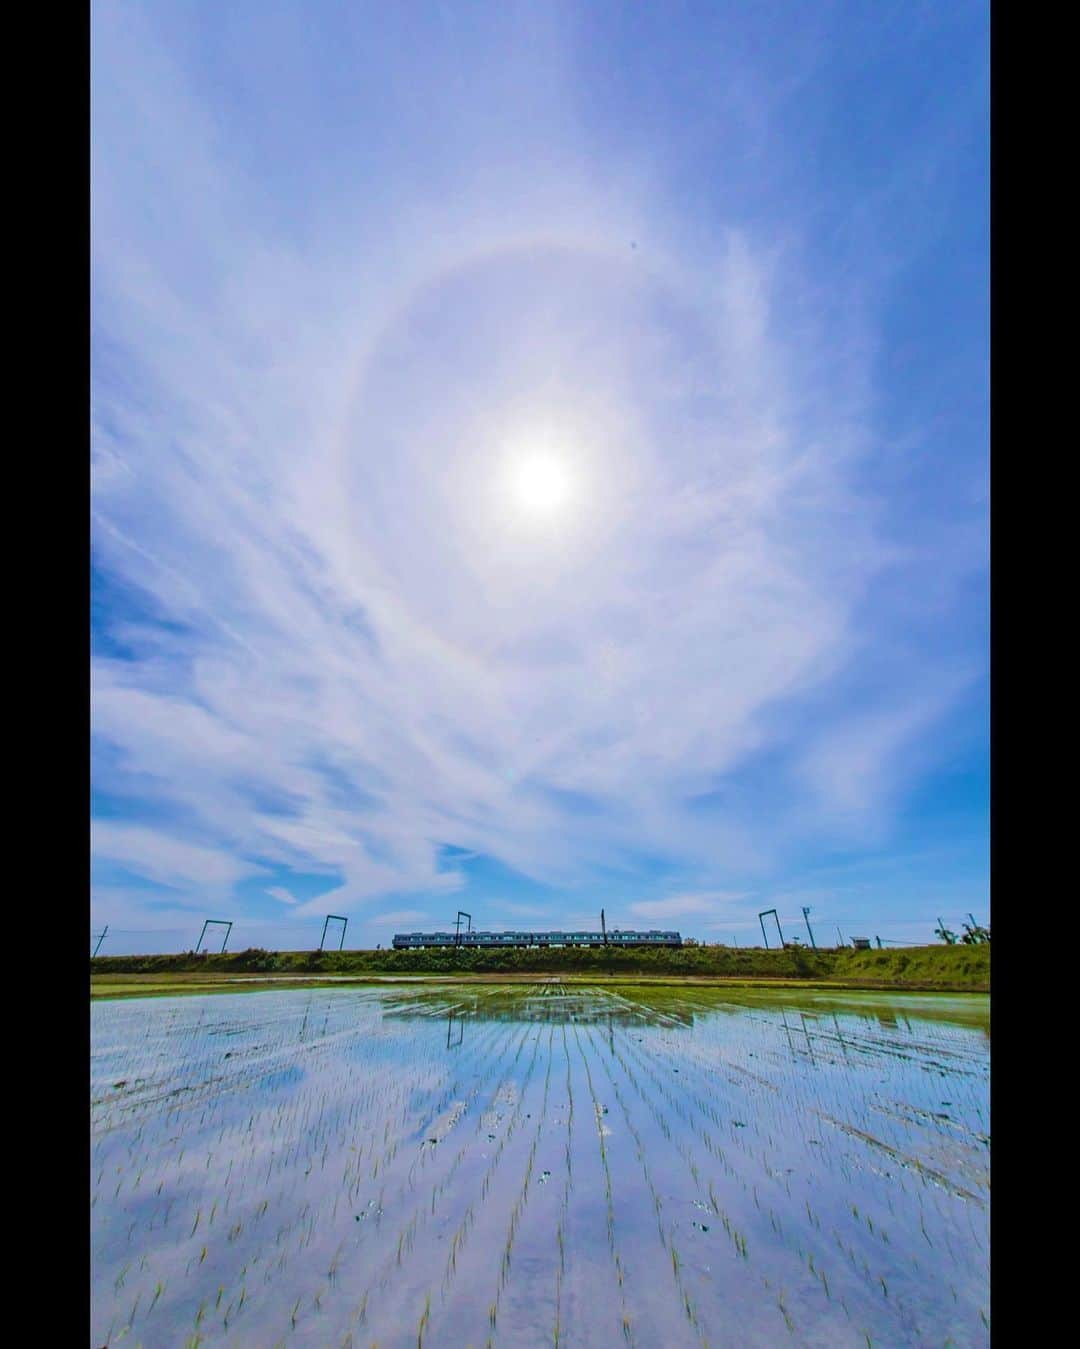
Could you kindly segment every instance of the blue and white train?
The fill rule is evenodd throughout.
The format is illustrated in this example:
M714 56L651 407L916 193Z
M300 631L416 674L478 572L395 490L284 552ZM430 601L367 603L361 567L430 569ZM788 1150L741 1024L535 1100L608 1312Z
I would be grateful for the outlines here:
M511 931L497 932L472 931L394 934L393 949L418 949L460 946L472 949L488 949L562 947L681 947L682 941L679 932L654 930L641 932L613 929L605 934L598 932L564 932L560 931L528 932Z

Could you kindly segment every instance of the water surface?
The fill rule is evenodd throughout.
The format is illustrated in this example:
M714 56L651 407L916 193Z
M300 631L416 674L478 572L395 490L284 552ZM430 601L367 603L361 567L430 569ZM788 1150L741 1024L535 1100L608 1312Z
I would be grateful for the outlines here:
M534 985L326 989L94 1002L92 1006L92 1329L94 1345L517 1346L970 1346L988 1343L988 1001L985 997L626 986L594 990L541 979Z

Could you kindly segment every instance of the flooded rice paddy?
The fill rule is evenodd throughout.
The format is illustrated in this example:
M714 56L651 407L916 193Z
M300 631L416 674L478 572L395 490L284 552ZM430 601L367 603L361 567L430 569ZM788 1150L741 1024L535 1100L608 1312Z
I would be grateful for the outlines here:
M509 987L342 988L99 1002L92 1005L92 1345L153 1346L595 1346L970 1346L988 1343L989 1002L985 997L744 990L568 987L553 980Z

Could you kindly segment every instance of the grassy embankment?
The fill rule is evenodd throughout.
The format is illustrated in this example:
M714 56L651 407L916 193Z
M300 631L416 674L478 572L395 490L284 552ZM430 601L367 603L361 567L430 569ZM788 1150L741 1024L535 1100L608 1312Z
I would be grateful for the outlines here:
M137 994L266 989L270 986L350 981L365 982L387 976L510 980L546 974L594 982L608 978L623 981L780 983L788 981L833 987L988 992L990 980L989 946L936 946L895 949L772 950L715 946L666 950L622 951L572 948L540 950L482 951L477 950L277 952L250 950L236 953L123 956L101 956L91 961L91 993L97 996L128 996Z

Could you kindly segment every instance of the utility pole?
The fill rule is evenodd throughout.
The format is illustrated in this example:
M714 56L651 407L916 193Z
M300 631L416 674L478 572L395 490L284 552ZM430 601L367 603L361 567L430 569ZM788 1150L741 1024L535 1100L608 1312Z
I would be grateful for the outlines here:
M601 920L603 939L603 944L607 946L607 939L605 917L604 909L602 907L601 912Z
M106 924L104 929L98 938L93 953L92 958L97 956L100 947L108 931L108 925Z
M839 944L842 947L845 943L838 925L837 929Z
M816 944L809 921L808 915L810 910L810 906L804 906L802 910L810 938L812 948L816 950Z

